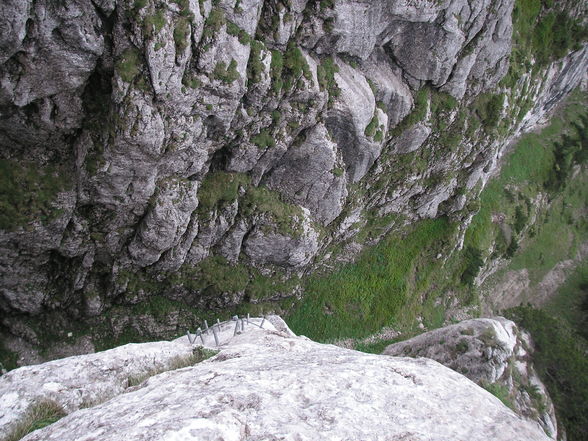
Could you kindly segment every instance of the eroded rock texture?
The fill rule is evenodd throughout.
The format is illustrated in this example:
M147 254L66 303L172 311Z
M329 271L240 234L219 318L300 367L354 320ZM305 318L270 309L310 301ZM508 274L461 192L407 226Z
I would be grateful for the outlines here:
M466 199L480 191L509 140L475 124L479 97L508 91L497 84L507 71L511 45L513 0L380 0L374 1L150 0L56 1L6 1L0 18L0 154L3 168L15 184L3 197L0 239L0 304L5 332L34 344L34 330L8 317L65 311L65 317L83 320L119 306L136 305L157 294L205 310L231 307L241 302L277 299L297 293L295 278L313 269L325 247L352 238L367 223L367 214L399 214L406 222L450 213L457 221L470 218ZM588 52L583 48L553 66L529 93L531 101L541 93L541 101L506 133L530 127L583 78ZM253 291L254 281L263 278L273 289ZM167 318L178 325L183 318Z
M518 329L515 323L502 317L466 320L460 323L425 333L408 340L390 345L384 350L383 354L394 356L426 357L437 361L464 375L478 384L496 392L511 404L512 408L520 415L538 422L548 436L557 439L557 422L553 405L545 386L535 372L532 362L533 344L528 334Z
M110 367L118 374L123 370L117 363L114 350L101 353L75 357L34 367L21 368L8 374L25 382L35 369L42 375L54 371L51 396L65 404L73 402L68 411L69 415L52 425L28 435L22 440L88 440L98 438L106 440L173 440L318 439L360 439L364 440L403 439L437 441L452 439L541 441L549 439L534 422L523 420L493 396L463 376L432 360L423 358L415 359L366 354L330 345L324 345L282 331L262 330L251 325L241 334L223 341L220 353L196 365L162 373L94 407L76 411L76 400L71 398L72 381L60 368L67 364L75 370L93 360L96 366ZM187 337L183 341L151 343L146 347L160 358L174 346L179 353L186 350ZM136 349L143 345L129 346L128 371L141 365ZM3 398L13 393L6 390L6 378L1 378L0 389ZM78 390L87 392L85 382L77 381ZM8 401L3 400L4 409L9 409Z

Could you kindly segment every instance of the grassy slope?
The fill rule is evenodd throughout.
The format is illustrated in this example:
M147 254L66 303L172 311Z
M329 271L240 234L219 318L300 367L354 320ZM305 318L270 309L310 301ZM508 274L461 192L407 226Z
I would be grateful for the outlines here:
M576 139L579 131L573 125L579 123L585 110L586 94L575 93L565 107L541 133L525 135L505 160L500 176L491 181L481 194L481 208L467 231L464 250L454 253L447 259L435 259L440 252L445 257L455 239L456 226L447 219L424 220L412 225L408 232L391 234L379 244L364 251L355 263L344 265L332 274L315 276L305 282L305 296L287 319L294 332L322 341L340 338L362 338L387 326L393 326L409 335L415 331L416 317L422 316L427 327L441 326L445 320L444 298L449 290L464 300L475 301L475 292L465 281L464 274L473 265L477 272L476 253L485 258L512 257L509 268L529 268L534 281L538 281L555 263L572 255L578 243L588 238L588 227L584 215L588 198L588 172L576 171L575 178L554 184L554 173L563 167L559 153L566 146L561 137L566 134ZM491 220L498 212L504 214L504 224L512 234L505 238L504 228ZM534 204L540 195L551 200L550 207ZM362 349L371 351L382 345L361 345ZM535 224L529 228L530 219L536 219Z

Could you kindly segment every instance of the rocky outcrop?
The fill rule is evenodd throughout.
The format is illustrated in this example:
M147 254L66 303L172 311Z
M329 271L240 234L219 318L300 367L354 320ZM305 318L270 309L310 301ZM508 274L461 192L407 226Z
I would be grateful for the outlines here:
M463 439L476 440L549 440L535 424L521 419L496 398L461 375L432 360L403 358L366 354L329 345L318 344L303 337L295 337L274 317L275 328L266 321L263 330L249 324L240 335L232 337L232 329L222 335L220 352L206 361L181 369L173 370L156 375L96 406L80 410L64 403L77 403L88 387L83 383L93 375L103 378L104 368L118 372L129 371L141 363L134 359L140 346L126 346L115 350L126 351L125 368L117 364L113 351L87 356L79 356L39 366L17 369L8 375L22 383L19 389L12 391L6 376L0 379L3 409L12 409L6 395L13 398L35 382L33 370L42 376L52 374L50 383L45 383L43 390L62 401L70 414L57 422L29 435L22 440L81 440L93 438L138 440L163 439L302 439L400 439L427 440ZM147 346L158 359L173 348L181 354L188 349L187 336L173 342L153 343ZM62 369L67 364L73 373L92 364L91 373L72 382Z
M31 342L27 314L38 316L62 312L61 322L99 316L115 306L130 307L158 294L206 310L230 307L253 298L243 288L267 277L277 289L266 298L279 298L299 292L294 281L285 294L282 285L318 268L330 245L361 249L356 237L371 215L399 214L407 222L446 214L466 223L472 216L466 200L476 196L499 162L509 140L480 125L480 108L488 96L514 93L530 82L530 107L521 118L502 131L511 135L530 128L581 80L587 61L585 47L544 69L546 76L525 74L514 87L498 85L507 70L511 45L513 0L331 1L320 2L264 0L179 1L137 0L72 1L66 4L54 2L9 1L0 18L0 162L22 186L1 197L4 214L0 226L0 303L3 333ZM223 278L239 277L235 283L210 283L202 277L202 267L224 263ZM496 118L521 109L502 100Z
M546 388L533 369L532 359L533 347L529 335L518 329L512 321L499 317L490 319L486 318L468 320L436 330L430 331L408 340L390 345L384 350L383 354L394 356L426 357L434 360L462 374L483 387L502 393L502 398L508 400L512 407L519 415L538 422L549 437L558 439L557 423L554 408Z

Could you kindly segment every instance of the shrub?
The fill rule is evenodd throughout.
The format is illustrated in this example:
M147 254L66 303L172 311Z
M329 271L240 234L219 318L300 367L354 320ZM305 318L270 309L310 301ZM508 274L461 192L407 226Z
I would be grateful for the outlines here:
M188 19L184 17L180 17L178 21L175 26L173 35L176 49L179 53L188 47L190 42L190 23Z
M265 129L258 134L251 138L251 141L256 145L261 148L274 147L275 145L275 141L272 135Z
M264 48L264 44L254 39L251 44L251 50L249 59L247 67L247 75L249 80L252 84L261 81L261 76L264 70L264 66L261 60L261 52Z
M227 68L226 65L223 61L217 63L214 69L213 73L213 77L225 83L229 84L233 82L240 77L237 71L237 62L232 58Z

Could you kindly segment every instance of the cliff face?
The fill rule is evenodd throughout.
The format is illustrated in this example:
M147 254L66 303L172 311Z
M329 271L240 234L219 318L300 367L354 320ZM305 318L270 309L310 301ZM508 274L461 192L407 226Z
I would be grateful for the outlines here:
M366 354L329 345L324 345L290 334L279 318L273 317L274 326L266 320L262 330L250 323L240 335L233 336L233 324L220 326L220 352L206 361L155 375L133 386L126 382L126 376L146 371L150 364L167 364L173 354L189 354L192 349L186 336L175 341L130 345L97 354L79 356L15 370L0 378L0 421L8 432L37 403L52 401L69 415L50 426L27 435L23 440L87 440L99 438L106 440L234 440L257 439L287 440L346 439L379 440L392 439L431 440L466 439L471 440L549 440L536 423L520 418L493 396L463 376L432 360ZM98 405L95 400L99 391L104 392ZM252 319L259 326L261 319Z
M354 250L361 246L360 234L376 241L369 230L371 217L389 217L382 232L417 219L447 215L466 224L475 209L468 205L492 172L510 137L533 126L584 77L588 56L585 46L534 73L521 73L512 84L498 84L508 71L511 46L513 0L377 1L171 0L39 2L10 0L0 18L0 156L6 184L2 194L0 303L3 329L35 345L39 338L22 317L59 311L58 320L83 319L102 315L113 306L142 304L154 294L181 301L202 311L231 307L243 302L273 300L298 293L297 278L324 262L324 249L345 242ZM174 317L171 330L194 321L194 315ZM112 319L115 333L129 323Z

